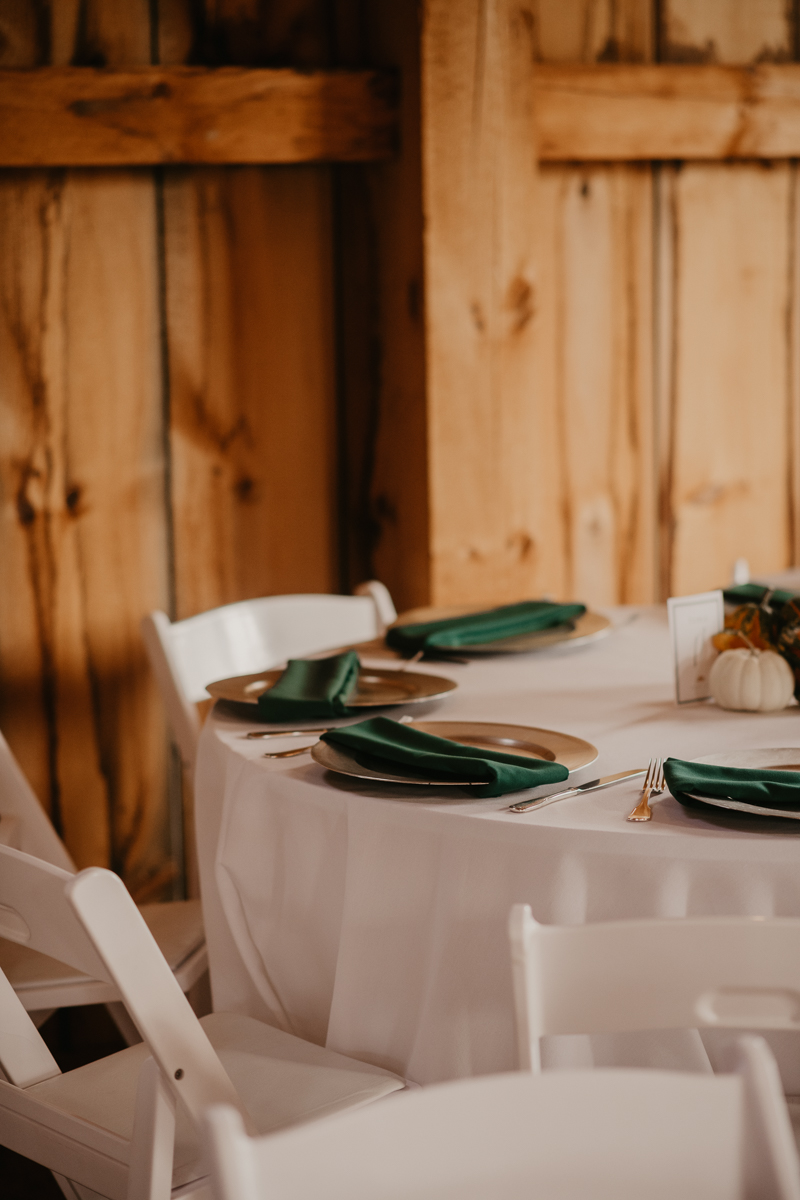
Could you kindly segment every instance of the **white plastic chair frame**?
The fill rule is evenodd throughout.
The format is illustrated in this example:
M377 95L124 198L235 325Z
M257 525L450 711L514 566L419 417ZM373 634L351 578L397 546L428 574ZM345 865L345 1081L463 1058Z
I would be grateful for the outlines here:
M166 709L172 732L185 768L193 773L201 724L195 704L208 698L205 685L215 680L274 667L291 657L299 657L379 637L397 616L386 586L375 580L359 585L354 596L311 594L269 596L226 605L174 623L165 613L156 610L142 620L142 636Z
M686 1028L719 1028L800 1031L800 918L723 917L632 920L576 926L543 926L533 919L529 905L513 905L509 921L519 1059L522 1070L541 1071L540 1038L546 1035Z
M18 947L0 939L0 968L6 972L27 1011L33 1014L38 1026L56 1008L105 1003L127 1042L138 1041L138 1035L119 1000L119 994L112 984L86 975L62 963L50 961L23 945ZM74 875L76 868L66 848L48 819L4 738L0 732L0 844L12 846ZM199 900L142 905L141 911L183 991L187 993L200 984L209 967Z
M204 1185L201 1118L209 1104L231 1105L249 1130L264 1132L298 1121L370 1102L404 1086L396 1076L305 1042L244 1016L216 1013L198 1022L121 880L109 871L94 867L74 875L13 849L0 846L0 932L116 987L145 1042L63 1075L5 977L0 972L0 1065L7 1081L0 1081L0 1143L52 1169L67 1194L95 1200L95 1195L113 1200L166 1200L176 1187L182 1196Z
M207 1115L215 1200L385 1200L473 1198L559 1200L674 1200L688 1196L704 1200L797 1200L800 1190L796 1152L774 1060L761 1038L746 1038L739 1045L738 1075L709 1076L666 1071L608 1070L510 1074L438 1085L397 1097L370 1109L264 1138L251 1138L233 1108L212 1108Z

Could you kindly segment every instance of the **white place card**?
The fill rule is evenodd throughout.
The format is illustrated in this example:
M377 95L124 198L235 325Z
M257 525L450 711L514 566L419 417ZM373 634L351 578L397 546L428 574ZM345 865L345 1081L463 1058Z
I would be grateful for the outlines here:
M724 628L724 607L722 590L710 592L668 599L667 604L675 673L676 703L681 704L710 698L709 673L717 654L709 639Z

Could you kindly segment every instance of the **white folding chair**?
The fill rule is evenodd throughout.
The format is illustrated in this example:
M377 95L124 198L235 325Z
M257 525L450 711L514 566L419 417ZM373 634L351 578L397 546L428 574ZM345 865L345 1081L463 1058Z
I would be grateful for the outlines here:
M761 1038L741 1039L739 1074L708 1076L664 1071L610 1070L507 1074L438 1085L400 1096L366 1110L268 1137L249 1138L238 1113L230 1108L211 1108L207 1116L215 1200L440 1200L613 1200L797 1200L800 1190L796 1156L774 1061Z
M291 657L300 657L336 647L369 640L381 635L397 615L385 585L374 580L360 585L353 596L317 594L269 596L226 605L174 623L165 613L156 610L142 620L143 639L165 705L170 726L183 763L191 777L195 762L200 725L196 704L209 698L205 685L215 680L254 672L277 665Z
M97 867L73 875L14 849L0 846L0 934L63 961L117 989L144 1042L62 1075L12 988L0 973L0 1066L8 1082L0 1082L0 1143L54 1171L67 1195L89 1200L166 1200L176 1188L182 1196L200 1187L207 1170L202 1153L201 1116L215 1102L232 1105L251 1132L269 1132L303 1120L371 1102L405 1086L397 1076L319 1047L245 1016L217 1012L198 1021L119 876Z
M0 967L38 1027L56 1008L105 1003L127 1042L137 1041L138 1037L115 988L106 981L89 978L82 972L37 952L26 945L15 944L0 937ZM0 833L5 827L7 834L0 837L0 844L11 845L71 873L75 873L75 866L66 848L53 827L0 732ZM140 910L181 988L187 994L195 989L203 994L203 979L209 968L200 900L144 904Z
M546 1035L668 1029L721 1028L800 1031L800 918L724 917L632 920L564 927L541 925L533 919L529 905L514 905L509 922L520 1068L537 1072L541 1069L540 1038Z

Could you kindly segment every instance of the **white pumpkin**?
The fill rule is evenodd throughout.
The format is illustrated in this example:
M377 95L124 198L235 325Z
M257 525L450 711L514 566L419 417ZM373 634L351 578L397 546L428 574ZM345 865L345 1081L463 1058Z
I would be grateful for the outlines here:
M712 665L709 680L712 695L717 704L726 709L750 711L774 711L786 707L793 696L795 681L793 673L786 660L775 652L752 649L733 649L722 652Z

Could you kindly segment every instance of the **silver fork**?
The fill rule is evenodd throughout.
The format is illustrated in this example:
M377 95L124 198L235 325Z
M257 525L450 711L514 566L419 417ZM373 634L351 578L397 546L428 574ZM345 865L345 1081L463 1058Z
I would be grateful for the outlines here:
M650 759L648 770L646 774L640 801L625 820L633 822L648 821L653 817L649 802L651 796L662 793L665 785L663 769L663 759L659 758Z

